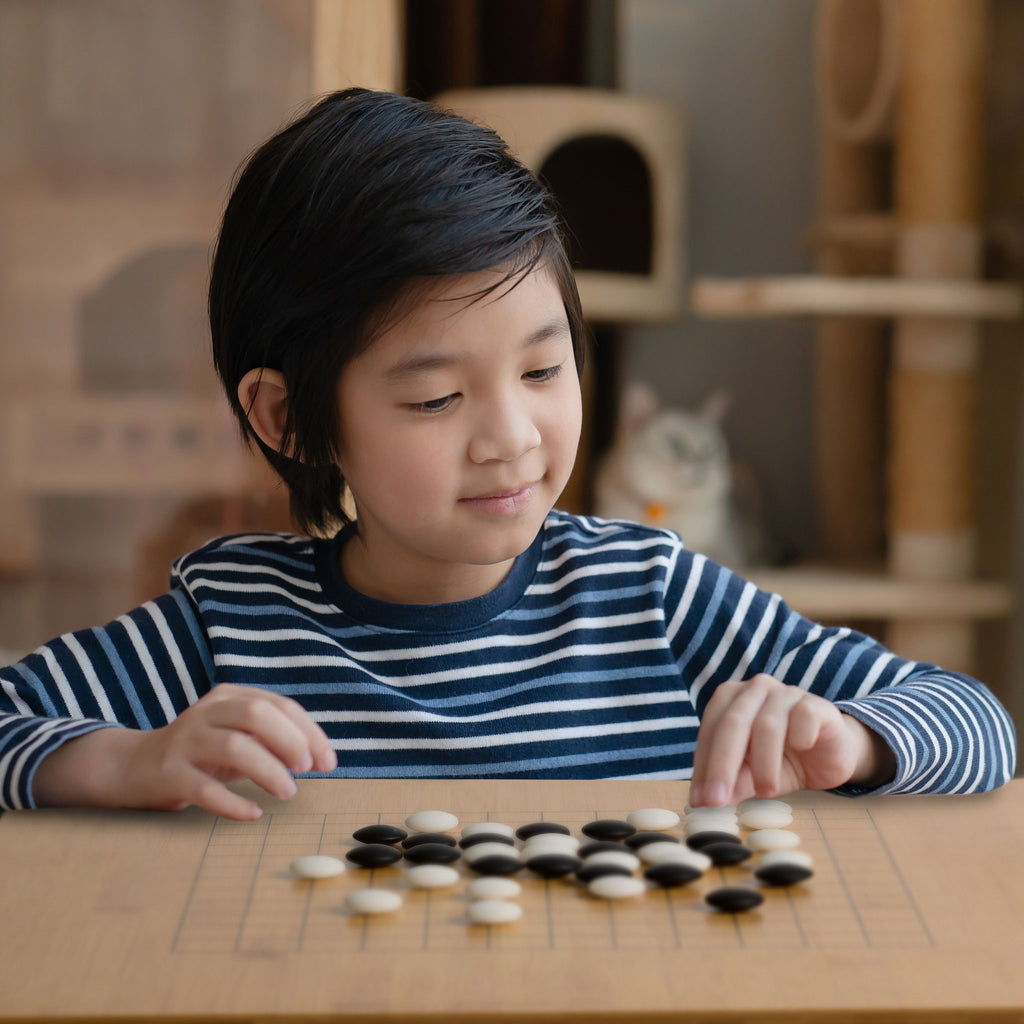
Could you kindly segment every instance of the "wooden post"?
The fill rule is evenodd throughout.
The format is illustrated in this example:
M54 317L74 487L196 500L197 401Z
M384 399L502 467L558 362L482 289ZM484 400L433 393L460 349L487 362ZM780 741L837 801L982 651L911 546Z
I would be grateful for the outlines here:
M316 95L352 86L397 91L403 86L403 5L397 0L313 0L311 11L311 93Z
M903 0L903 54L900 79L897 139L896 198L898 221L896 269L905 278L976 278L980 270L980 212L986 1L982 0ZM897 575L919 579L949 580L969 577L974 567L975 418L978 323L972 319L905 316L896 320L891 388L890 569ZM972 662L972 630L967 622L898 620L892 624L888 642L899 653L969 670Z
M858 225L884 208L886 189L885 145L879 140L891 126L899 59L893 5L885 0L823 0L818 10L815 45L819 134L816 266L819 272L829 276L891 274L891 245L868 245L837 236L830 228L841 218ZM815 354L815 468L818 553L828 562L842 564L877 563L884 556L884 508L885 394L887 324L880 319L828 317L817 322Z
M885 435L884 388L886 365L886 325L880 320L828 316L816 324L815 369L815 470L818 549L822 558L838 564L857 564L880 560L884 550L884 504L883 491ZM823 126L819 150L818 220L826 224L831 218L876 209L882 198L884 181L879 151L836 138ZM831 275L855 275L879 270L877 254L826 241L819 250L816 264L820 272Z

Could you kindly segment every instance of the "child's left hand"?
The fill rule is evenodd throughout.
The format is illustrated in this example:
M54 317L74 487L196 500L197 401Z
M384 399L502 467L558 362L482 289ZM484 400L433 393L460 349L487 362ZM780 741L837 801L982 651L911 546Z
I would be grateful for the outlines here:
M895 773L895 757L882 739L856 719L841 712L832 702L762 673L745 681L730 681L719 685L706 707L698 735L689 800L693 806L735 803L750 796L770 797L802 789L830 789L852 781L869 787L882 784Z

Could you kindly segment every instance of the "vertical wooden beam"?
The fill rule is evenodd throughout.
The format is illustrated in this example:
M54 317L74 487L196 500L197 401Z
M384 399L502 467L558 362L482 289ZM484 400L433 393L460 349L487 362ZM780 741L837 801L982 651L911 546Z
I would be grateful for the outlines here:
M817 269L828 276L887 276L892 273L891 247L847 238L832 230L836 223L863 224L887 211L889 159L899 64L899 7L891 0L821 0L817 10L815 41L818 113ZM815 410L817 547L821 557L838 565L877 564L885 554L885 498L886 400L888 324L880 319L847 318L820 319L816 326L815 373Z
M884 462L886 419L884 384L886 372L886 326L882 321L859 318L827 318L817 323L815 358L815 471L818 548L823 559L842 564L878 563L884 553ZM819 221L826 225L832 218L877 210L883 201L884 179L880 149L851 144L825 132L819 145ZM819 252L817 268L828 276L878 273L878 257L826 240Z
M311 94L316 95L353 86L394 91L403 89L403 71L404 21L402 0L311 0Z
M896 257L897 273L910 278L976 278L981 270L981 173L987 0L903 0L903 48L897 136L896 195L899 226ZM902 317L896 323L891 397L892 441L890 472L890 567L895 574L922 579L954 579L968 577L974 569L976 368L979 325L971 320ZM967 670L971 668L973 631L967 622L896 621L891 626L889 642L900 653Z

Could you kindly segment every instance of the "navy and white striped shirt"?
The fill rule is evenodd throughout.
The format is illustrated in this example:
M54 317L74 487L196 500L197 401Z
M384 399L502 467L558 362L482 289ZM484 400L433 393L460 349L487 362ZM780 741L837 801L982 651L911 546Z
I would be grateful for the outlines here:
M719 682L765 673L828 698L882 735L897 755L897 776L879 792L972 792L996 787L1013 776L1015 752L1014 726L988 689L969 678L901 659L853 630L818 626L731 572L686 549L674 533L553 511L535 542L495 590L477 599L442 605L393 605L354 592L340 575L338 553L347 535L320 541L285 535L244 535L217 540L175 563L171 591L105 626L63 636L0 672L0 808L32 807L31 780L40 759L70 738L111 723L146 729L163 726L221 681L262 687L297 699L332 738L342 777L689 778L700 715Z

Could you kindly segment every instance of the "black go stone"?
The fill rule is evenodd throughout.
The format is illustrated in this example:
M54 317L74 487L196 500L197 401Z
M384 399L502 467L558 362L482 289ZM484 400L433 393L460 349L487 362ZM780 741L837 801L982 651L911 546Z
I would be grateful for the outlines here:
M505 844L510 846L514 846L515 842L513 838L502 833L477 833L464 838L460 840L459 845L462 849L467 849L484 842L495 842Z
M551 833L569 835L571 831L564 825L552 822L536 822L525 824L516 829L516 836L521 840L525 840L537 835Z
M480 875L511 875L521 870L524 865L517 856L503 856L499 854L491 854L486 856L477 858L470 862L470 867Z
M728 842L713 842L701 847L700 852L709 857L715 866L720 867L735 865L747 860L752 854L752 850L740 843Z
M422 844L441 844L453 847L457 845L454 837L445 833L431 833L416 833L405 838L402 842L403 848L407 850Z
M615 819L599 819L584 825L581 830L583 834L589 838L597 840L621 840L636 833L636 828L627 822Z
M615 875L632 876L633 872L628 868L622 865L605 863L589 864L585 862L575 873L576 879L582 883L586 884L597 878L607 875Z
M578 855L584 859L598 852L612 851L622 853L624 848L621 843L608 840L596 840L581 845L577 851Z
M762 894L753 889L742 887L726 887L709 892L705 898L707 904L720 911L733 913L747 911L759 906L765 900Z
M353 838L361 843L396 844L407 837L407 831L397 826L382 824L375 824L360 828L353 834Z
M804 865L793 863L781 863L760 868L754 872L756 878L765 884L775 886L784 886L794 884L803 881L812 876L813 871Z
M644 872L645 878L662 887L668 888L681 886L689 883L701 877L702 873L699 869L685 863L664 862L647 867Z
M368 843L353 848L346 853L346 859L357 866L365 868L374 868L387 866L393 864L402 857L402 852L390 845L375 843Z
M727 843L740 844L741 840L738 837L726 832L716 831L707 831L694 834L686 838L686 845L693 850L701 850L708 845L715 843Z
M625 838L624 842L626 846L632 849L638 849L655 842L666 842L679 843L678 837L664 832L638 832Z
M563 877L581 869L582 863L579 858L566 854L550 853L536 855L527 860L525 865L528 870L544 878L554 878Z
M414 864L441 863L450 863L459 859L462 855L457 848L443 843L428 842L418 844L408 848L405 852L405 859Z

